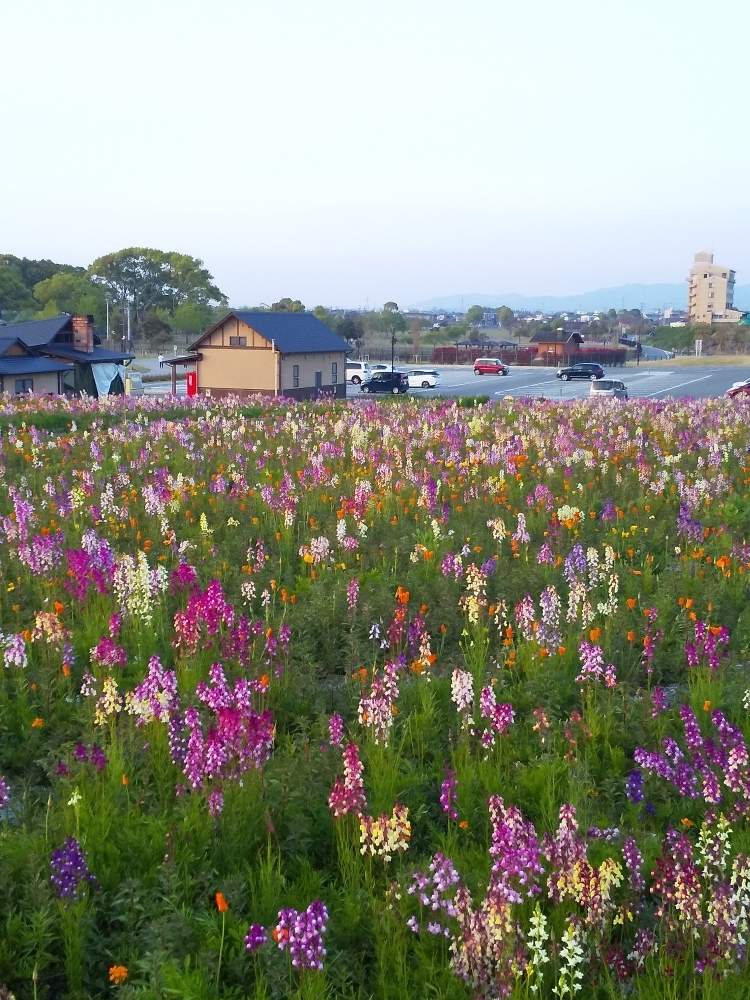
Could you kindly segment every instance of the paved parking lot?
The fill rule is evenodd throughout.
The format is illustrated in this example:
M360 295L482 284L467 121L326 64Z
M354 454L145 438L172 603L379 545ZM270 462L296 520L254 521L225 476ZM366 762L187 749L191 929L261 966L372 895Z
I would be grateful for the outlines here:
M499 398L504 396L567 399L581 398L589 395L590 383L584 380L577 380L564 383L556 378L554 368L512 367L508 376L475 376L470 366L434 367L442 375L439 388L429 390L413 389L409 393L416 397L451 397L480 394ZM691 366L666 368L643 365L639 367L613 368L607 371L605 376L621 380L626 384L630 398L658 398L668 396L700 398L723 395L734 382L750 378L750 367L714 366ZM145 383L144 390L150 395L169 393L169 382L161 383ZM356 398L361 394L358 386L348 385L347 398ZM178 382L178 395L185 394L185 382Z
M520 366L511 367L509 376L475 376L470 366L437 367L433 369L440 372L441 380L439 387L430 390L412 389L409 394L422 397L476 395L503 396L567 399L588 397L591 384L585 380L562 381L556 378L556 369ZM656 398L669 396L698 398L723 395L734 382L750 378L750 367L714 366L691 366L667 368L642 365L638 367L614 368L605 371L605 376L623 381L627 387L630 398ZM360 395L359 387L349 385L347 391L350 398Z

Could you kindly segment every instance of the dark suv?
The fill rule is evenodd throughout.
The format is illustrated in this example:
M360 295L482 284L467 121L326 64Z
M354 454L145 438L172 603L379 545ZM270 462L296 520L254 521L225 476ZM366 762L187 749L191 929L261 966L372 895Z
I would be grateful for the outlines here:
M408 375L399 371L392 371L391 370L374 372L371 378L362 383L360 391L363 393L391 393L395 395L401 393L406 393L409 388L409 384Z
M581 363L557 370L557 378L567 381L575 378L591 380L602 378L604 375L604 371L600 365L592 363Z

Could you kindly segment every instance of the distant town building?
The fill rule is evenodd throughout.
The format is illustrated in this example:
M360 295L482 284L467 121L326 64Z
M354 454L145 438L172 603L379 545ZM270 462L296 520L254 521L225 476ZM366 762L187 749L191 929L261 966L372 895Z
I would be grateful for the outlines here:
M744 313L734 308L733 301L735 278L735 271L725 266L714 263L713 253L700 252L695 254L694 263L689 275L688 306L689 318L692 323L739 323Z

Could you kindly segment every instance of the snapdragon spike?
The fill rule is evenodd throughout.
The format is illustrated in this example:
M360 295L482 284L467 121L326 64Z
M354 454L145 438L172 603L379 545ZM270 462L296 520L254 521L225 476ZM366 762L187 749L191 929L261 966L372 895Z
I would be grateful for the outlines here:
M63 846L52 853L50 862L51 872L51 881L59 897L63 899L75 899L79 897L85 885L95 885L95 880L89 869L84 853L78 841L74 838L68 838Z

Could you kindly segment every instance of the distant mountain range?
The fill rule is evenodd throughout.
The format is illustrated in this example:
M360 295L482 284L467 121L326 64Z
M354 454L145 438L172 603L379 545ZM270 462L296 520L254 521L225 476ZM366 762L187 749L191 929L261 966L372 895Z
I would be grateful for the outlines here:
M581 312L636 308L653 311L668 307L684 310L687 306L687 283L631 284L599 289L572 295L524 295L516 293L468 293L439 296L417 303L414 308L426 311L442 310L451 311L464 311L472 305L478 305L490 308L505 305L516 311L533 311L556 312L570 311ZM736 308L750 310L750 285L736 286L734 300Z

